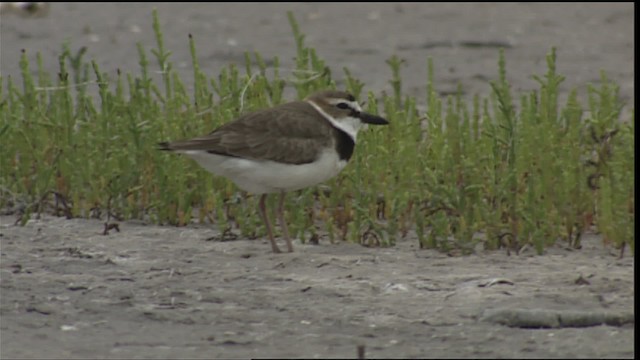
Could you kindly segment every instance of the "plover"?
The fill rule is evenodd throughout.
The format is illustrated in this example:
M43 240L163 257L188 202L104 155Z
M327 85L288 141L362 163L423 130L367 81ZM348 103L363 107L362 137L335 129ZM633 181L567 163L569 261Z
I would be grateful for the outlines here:
M295 101L245 114L234 120L219 127L207 135L179 141L159 143L159 149L173 151L188 155L211 173L228 178L245 191L261 196L259 202L259 212L266 228L273 252L280 252L274 237L271 225L267 215L265 201L268 193L280 193L277 215L288 250L292 252L293 248L284 217L284 201L286 192L310 187L336 176L346 165L353 153L358 132L365 124L380 125L388 124L387 119L363 112L353 95L342 91L328 90L315 93L300 101Z

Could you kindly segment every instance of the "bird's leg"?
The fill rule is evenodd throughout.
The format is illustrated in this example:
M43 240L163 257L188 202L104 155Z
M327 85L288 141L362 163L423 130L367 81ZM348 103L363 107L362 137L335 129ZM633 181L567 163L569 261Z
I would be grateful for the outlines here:
M259 205L258 209L267 230L269 239L271 243L272 249L274 253L281 253L281 252L277 245L275 241L270 223L267 215L265 202L267 194L262 194L260 198Z
M280 194L278 210L278 219L280 223L287 246L288 252L293 252L293 248L291 240L289 236L287 225L284 216L284 202L286 193L283 190Z

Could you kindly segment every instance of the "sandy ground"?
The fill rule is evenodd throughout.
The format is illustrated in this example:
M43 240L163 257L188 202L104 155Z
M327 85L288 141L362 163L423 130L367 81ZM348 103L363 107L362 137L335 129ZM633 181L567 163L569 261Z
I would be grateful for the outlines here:
M132 222L120 225L121 232L101 236L103 222L96 220L69 220L47 216L21 227L9 225L13 218L2 217L2 300L0 311L2 318L2 358L184 358L309 357L354 358L358 345L364 345L367 357L500 357L617 358L634 356L633 306L634 302L633 257L621 259L603 249L599 239L589 235L581 251L552 248L544 257L526 253L519 256L507 256L502 252L483 253L468 257L449 257L434 251L418 250L416 240L401 241L395 248L369 248L347 243L311 245L295 244L297 252L281 255L271 254L267 242L246 240L226 242L205 241L216 232L203 226L184 228L150 226ZM618 324L578 327L574 324L545 329L512 327L487 321L487 312L507 309L610 314L623 318Z
M144 358L355 357L357 346L363 345L367 357L502 357L634 358L634 261L630 256L619 260L597 235L588 235L580 251L552 248L543 256L508 256L502 251L459 258L417 249L417 241L409 237L390 249L365 248L354 244L331 244L322 239L319 246L297 244L295 254L273 255L264 241L206 242L216 229L205 225L176 228L129 222L120 224L120 231L101 236L103 225L100 220L64 219L47 216L30 221L25 227L13 226L14 216L0 218L0 358ZM439 90L445 95L462 82L468 94L488 92L487 81L496 77L497 46L506 46L509 79L517 91L535 88L531 74L545 72L545 55L551 46L559 46L559 72L567 76L563 92L576 85L584 95L586 82L597 82L600 68L621 86L622 98L633 102L633 4L376 4L157 4L166 42L176 65L187 79L190 69L187 34L194 34L201 66L213 76L229 62L242 62L244 50L259 51L266 57L280 55L285 68L292 66L293 42L285 11L293 10L308 40L341 78L338 69L345 65L374 92L389 91L389 71L384 61L394 53L406 59L403 88L421 96L426 77L426 57L434 57ZM0 74L17 77L19 50L41 51L48 69L55 70L61 42L69 38L73 50L87 45L89 58L96 57L103 71L138 71L135 41L154 48L149 4L63 4L54 4L46 18L28 19L3 14L0 23Z
M509 78L515 91L537 89L537 84L530 75L546 73L546 55L554 45L558 48L558 72L568 78L561 88L566 91L576 86L584 96L587 83L599 83L601 69L620 85L622 98L631 103L634 95L634 8L632 3L537 4L529 3L484 4L435 3L431 4L411 3L330 4L316 3L257 3L177 4L160 3L154 5L158 10L166 47L173 53L171 58L187 84L192 76L191 59L187 40L189 32L195 37L201 69L214 76L232 61L243 67L245 51L259 51L266 60L278 55L281 60L284 75L292 68L295 54L294 41L285 11L293 11L309 46L314 47L332 69L337 81L343 78L342 67L348 67L353 74L367 84L366 90L390 92L390 70L384 61L396 54L407 61L402 70L405 91L423 96L427 75L427 56L434 59L438 89L443 94L453 93L461 82L467 95L486 94L490 89L488 81L497 78L498 47L505 47ZM18 62L21 49L26 49L32 60L39 50L47 60L44 67L57 72L61 44L68 39L74 52L84 46L88 48L87 59L97 59L102 71L115 75L117 67L126 72L138 72L138 53L135 45L138 41L148 50L157 47L152 28L151 4L92 4L62 3L53 5L47 17L34 19L5 16L1 20L2 42L0 57L0 72L3 76L19 74Z

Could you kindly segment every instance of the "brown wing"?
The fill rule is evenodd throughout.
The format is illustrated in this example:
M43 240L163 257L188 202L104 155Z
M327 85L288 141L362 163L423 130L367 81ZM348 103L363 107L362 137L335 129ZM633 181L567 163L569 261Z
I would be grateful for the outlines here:
M166 144L166 148L170 150L202 150L217 154L260 160L269 160L293 164L302 164L311 162L315 160L323 147L331 146L333 127L307 102L297 101L243 115L237 119L218 128L208 135Z

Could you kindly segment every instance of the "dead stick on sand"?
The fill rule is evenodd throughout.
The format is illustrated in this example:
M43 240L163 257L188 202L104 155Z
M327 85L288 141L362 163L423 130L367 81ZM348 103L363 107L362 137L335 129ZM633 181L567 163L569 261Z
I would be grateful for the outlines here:
M365 346L363 345L358 345L357 348L357 358L360 359L365 359Z

